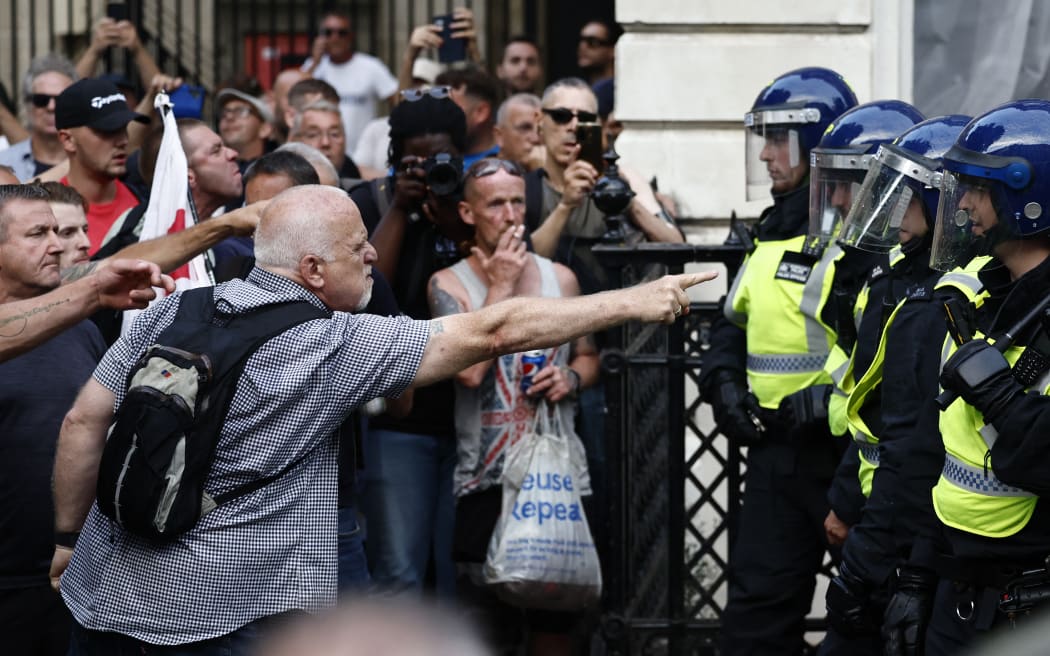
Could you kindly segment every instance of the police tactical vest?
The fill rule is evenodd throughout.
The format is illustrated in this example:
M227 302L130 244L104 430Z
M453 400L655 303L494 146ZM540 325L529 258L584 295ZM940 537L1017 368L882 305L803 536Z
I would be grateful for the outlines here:
M835 343L827 360L825 367L835 386L829 402L829 424L834 435L842 435L847 433L856 441L855 431L850 427L847 413L848 399L857 383L857 372L855 372L855 361L856 347L848 355ZM865 314L870 295L870 283L888 274L888 270L883 271L883 264L870 274L867 282L859 291L853 310L853 320L856 333L861 334L861 323ZM891 250L889 258L890 269L904 260L904 256L899 246ZM862 457L861 466L865 465ZM862 377L865 372L860 372Z
M887 319L880 335L880 340L872 363L856 383L850 392L846 404L846 416L851 436L858 448L859 459L858 477L864 497L870 496L874 471L879 465L878 445L880 437L862 418L862 411L871 395L882 383L885 360L888 346L887 339L890 328L904 304L909 301L932 299L934 290L956 289L978 308L984 302L983 286L975 274L988 262L989 257L976 258L964 268L946 274L939 279L933 290L917 289L897 304Z
M1015 534L1024 528L1034 512L1038 496L1026 490L1006 484L995 475L991 458L991 449L998 435L996 429L985 421L981 413L959 397L940 416L939 425L946 453L942 473L932 492L933 504L937 516L946 525L959 530L991 538L1004 538ZM1046 372L1026 390L1046 395L1050 390L1050 372ZM1007 349L1003 356L1012 367L1025 351L1024 347L1015 346ZM948 336L942 349L941 366L956 350L958 345ZM970 289L961 278L956 278L957 287L966 294ZM983 298L970 294L968 298L977 305ZM984 338L979 332L974 338Z
M783 240L756 241L755 249L745 259L728 294L724 312L728 320L745 330L747 338L747 371L750 388L764 408L775 409L786 395L812 385L831 382L824 366L835 337L833 331L818 318L831 290L835 260L843 254L839 246L831 246L819 260L802 253L807 236L803 235Z

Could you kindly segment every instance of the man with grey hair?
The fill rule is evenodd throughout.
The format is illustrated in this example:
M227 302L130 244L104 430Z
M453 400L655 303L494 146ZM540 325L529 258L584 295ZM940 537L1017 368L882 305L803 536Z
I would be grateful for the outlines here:
M276 617L295 610L325 607L335 601L337 429L351 411L373 398L398 395L410 386L430 384L495 355L551 346L631 320L671 323L688 308L687 288L714 277L713 272L668 276L645 285L576 299L512 299L477 311L426 321L354 313L370 296L375 253L355 204L339 189L307 185L283 191L266 207L256 234L257 266L245 280L233 280L214 289L214 299L236 314L275 303L300 300L331 314L295 326L261 346L248 361L234 390L231 410L220 433L217 458L208 479L210 492L232 488L258 477L285 474L230 503L220 505L172 543L156 544L136 537L102 515L94 505L96 473L110 423L124 395L129 369L175 318L181 295L171 295L142 314L131 330L105 356L64 421L54 471L56 532L69 538L56 548L51 573L75 619L74 640L83 655L120 653L124 649L193 643L197 650L222 645L235 655L257 652L259 632Z
M59 140L55 122L55 98L78 78L72 63L60 55L51 53L33 58L23 81L23 92L29 138L0 152L0 164L11 166L20 182L27 182L44 171L66 160L66 153Z
M304 106L295 114L288 142L304 143L321 151L335 167L341 180L350 180L354 183L361 180L361 172L350 157L346 153L346 140L341 112L339 106L326 100L318 100Z
M499 158L515 162L530 171L543 166L543 152L538 127L542 103L539 97L530 93L519 93L511 96L502 103L497 111L494 137L499 149Z

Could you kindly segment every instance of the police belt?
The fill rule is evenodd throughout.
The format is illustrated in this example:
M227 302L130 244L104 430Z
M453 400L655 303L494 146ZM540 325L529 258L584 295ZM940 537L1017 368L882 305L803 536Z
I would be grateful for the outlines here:
M1008 562L989 559L966 558L937 554L934 559L934 569L942 580L968 584L976 588L990 588L1001 591L1005 589L1024 572L1045 567L1045 561L1035 559L1024 562Z

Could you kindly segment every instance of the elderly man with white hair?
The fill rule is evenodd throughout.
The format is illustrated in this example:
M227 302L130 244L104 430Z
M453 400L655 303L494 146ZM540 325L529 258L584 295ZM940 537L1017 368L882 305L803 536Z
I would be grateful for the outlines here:
M326 315L298 324L263 344L249 359L235 387L231 408L218 438L218 454L208 478L211 489L231 489L254 477L272 480L245 495L218 507L173 542L157 543L140 538L104 516L94 503L98 465L112 418L125 393L128 373L145 351L176 318L182 294L171 295L142 314L128 333L109 350L63 422L54 474L56 533L73 538L56 547L51 573L76 621L73 638L81 655L109 654L156 645L203 643L236 655L257 652L259 635L281 614L331 605L336 597L336 499L338 427L355 408L379 396L397 396L412 385L427 385L498 354L548 347L630 320L671 323L688 307L687 288L714 277L713 272L668 276L642 286L575 299L513 299L473 312L426 321L352 313L364 307L372 291L371 269L377 258L355 204L340 189L306 184L282 192L266 207L255 235L257 264L246 280L234 280L214 288L213 299L235 315L280 302L307 302Z

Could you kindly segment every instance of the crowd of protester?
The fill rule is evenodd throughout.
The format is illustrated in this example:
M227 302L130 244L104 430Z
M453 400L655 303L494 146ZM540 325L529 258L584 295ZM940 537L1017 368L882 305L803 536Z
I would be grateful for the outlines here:
M75 63L54 52L33 58L20 90L22 122L0 107L0 127L9 144L0 154L0 426L5 452L0 480L4 541L0 563L0 624L7 653L65 654L73 631L72 653L117 653L113 635L133 641L150 654L192 643L208 654L292 621L286 611L326 606L333 590L380 598L437 598L480 625L484 647L454 620L414 622L416 609L359 601L345 611L354 631L333 616L290 631L266 653L324 653L324 634L360 642L361 653L402 653L392 640L428 645L438 653L583 653L594 613L525 611L498 600L477 577L500 512L500 474L507 449L530 430L539 399L557 408L581 465L589 470L591 494L584 501L593 532L601 534L605 502L604 405L595 336L585 335L548 349L541 370L523 387L521 353L508 353L464 368L452 379L405 388L405 374L393 368L371 387L391 393L364 404L327 435L306 436L326 456L303 466L338 472L338 500L314 499L294 513L272 518L255 506L240 519L254 530L235 534L259 542L255 557L198 527L179 544L206 554L214 569L193 571L189 555L145 547L122 535L83 500L76 441L124 384L116 372L150 322L141 320L121 339L122 314L174 289L170 274L202 254L217 290L241 280L268 285L266 267L282 267L276 234L312 229L283 217L261 245L267 214L289 209L289 188L335 189L353 205L315 190L297 197L305 215L315 203L360 217L372 246L358 244L373 281L358 310L381 316L429 320L478 310L514 297L573 296L606 290L610 281L590 252L607 228L589 195L602 171L579 157L576 126L600 121L607 146L621 130L613 114L614 47L621 28L601 19L582 25L577 54L581 77L544 80L542 45L528 35L513 36L493 62L481 62L472 12L456 9L451 36L465 42L466 61L440 65L433 56L442 43L440 28L428 24L414 28L396 76L377 58L355 50L352 19L338 11L322 15L311 54L302 67L279 72L264 93L258 80L242 75L215 88L211 103L174 107L195 226L154 239L139 239L151 197L169 181L154 179L165 123L153 106L157 94L177 92L183 81L160 71L129 21L97 20L87 49ZM620 168L636 193L626 213L631 229L652 241L683 242L669 197L658 197L631 164ZM144 89L121 76L98 75L99 62L108 49L126 49ZM272 547L295 533L338 537L316 548ZM300 284L338 311L332 291L305 275ZM260 492L259 507L293 490L280 480ZM335 260L320 259L318 279L333 275ZM244 474L226 461L213 476ZM177 583L192 570L189 592Z

